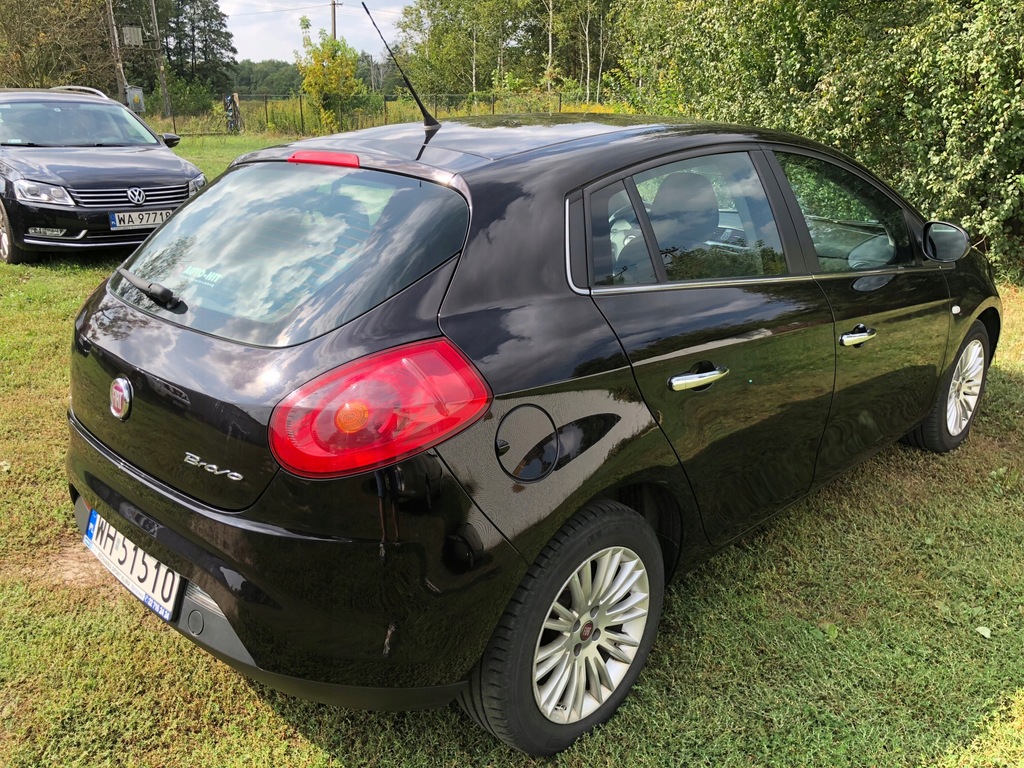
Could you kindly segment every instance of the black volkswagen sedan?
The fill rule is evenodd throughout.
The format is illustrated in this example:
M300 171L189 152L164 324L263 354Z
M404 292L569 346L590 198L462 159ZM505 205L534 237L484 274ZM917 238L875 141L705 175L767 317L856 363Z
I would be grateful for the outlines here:
M30 262L42 252L76 251L85 248L135 247L183 202L207 182L197 168L169 150L180 140L173 134L156 135L128 109L96 90L69 86L47 90L0 90L0 261L8 263Z
M67 467L75 515L87 545L116 578L164 621L246 675L298 696L359 708L416 708L459 700L472 720L528 754L553 754L613 714L637 678L655 641L666 581L896 439L942 453L967 439L1002 325L992 270L956 225L929 221L861 166L834 151L793 136L744 128L614 118L562 117L380 128L296 143L248 155L173 216L88 299L74 325Z

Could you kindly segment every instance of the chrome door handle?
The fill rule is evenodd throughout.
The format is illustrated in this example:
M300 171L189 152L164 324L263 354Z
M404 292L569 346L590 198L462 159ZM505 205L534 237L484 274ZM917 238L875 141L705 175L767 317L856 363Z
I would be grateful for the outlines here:
M720 366L715 369L707 372L682 374L671 378L668 383L671 390L676 391L682 391L707 386L724 377L729 373L729 368Z
M841 335L839 341L841 346L848 347L857 347L874 338L878 333L874 330L858 324L852 332L845 333Z

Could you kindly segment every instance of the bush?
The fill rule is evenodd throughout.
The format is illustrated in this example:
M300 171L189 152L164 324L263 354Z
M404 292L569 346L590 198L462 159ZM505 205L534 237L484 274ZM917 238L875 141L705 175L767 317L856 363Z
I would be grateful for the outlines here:
M864 162L921 206L926 216L961 220L1005 276L1020 276L1024 269L1024 95L1024 6L1017 0L907 0L899 5L882 0L767 0L751 4L709 4L693 0L622 0L621 26L625 41L619 70L613 74L615 90L641 111L686 114L704 119L755 124L794 131L833 145Z

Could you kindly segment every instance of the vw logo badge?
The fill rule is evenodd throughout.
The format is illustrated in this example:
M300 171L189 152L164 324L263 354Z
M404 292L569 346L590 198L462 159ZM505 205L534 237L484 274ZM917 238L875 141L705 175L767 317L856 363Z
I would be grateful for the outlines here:
M145 203L146 199L146 195L143 189L136 187L132 187L127 190L127 196L130 202L137 205L141 205Z
M112 382L110 389L110 410L113 416L123 421L129 416L131 408L132 398L132 388L130 383L126 378L120 377Z

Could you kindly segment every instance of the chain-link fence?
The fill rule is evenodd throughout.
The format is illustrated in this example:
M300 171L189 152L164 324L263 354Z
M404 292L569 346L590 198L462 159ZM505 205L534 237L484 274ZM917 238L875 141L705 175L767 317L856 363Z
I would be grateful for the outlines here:
M322 135L331 131L325 129L319 108L310 97L303 95L260 95L238 94L236 99L229 96L206 112L194 115L174 115L169 118L151 117L147 120L156 130L173 132L183 136L224 134L236 132L271 133L300 136ZM437 119L475 115L575 112L612 112L621 110L609 105L563 100L562 94L555 92L508 93L492 92L480 92L469 94L425 94L420 99ZM340 130L352 130L394 123L414 122L422 119L418 108L410 96L397 97L368 94L353 100L351 108L333 113Z

